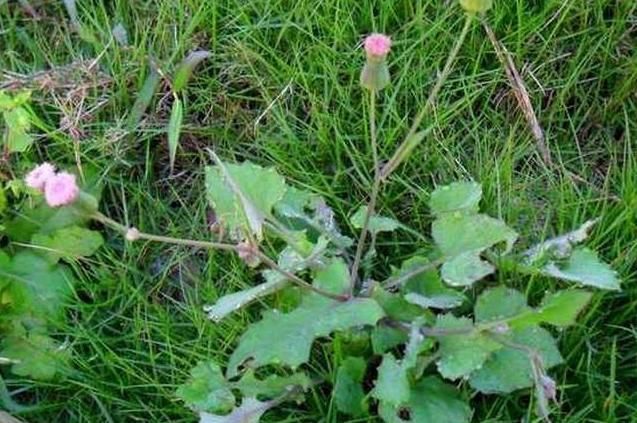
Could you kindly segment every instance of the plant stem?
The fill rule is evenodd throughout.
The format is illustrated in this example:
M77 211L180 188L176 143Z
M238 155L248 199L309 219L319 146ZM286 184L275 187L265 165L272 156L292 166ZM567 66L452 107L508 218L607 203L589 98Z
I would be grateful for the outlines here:
M273 260L257 248L246 250L250 247L245 247L233 244L221 243L169 237L139 232L137 235L139 239L157 242L196 247L199 248L233 251L237 253L246 252L256 255L261 261L273 270L281 274L294 283L303 288L334 300L343 301L348 300L347 296L331 293L318 288L307 282L290 272L283 269ZM98 212L93 215L94 219L112 227L125 235L128 232L129 228L112 219Z
M374 164L374 180L371 194L363 225L358 242L355 257L350 276L351 281L349 295L352 297L358 277L358 273L363 253L369 225L375 209L381 182L380 175L380 164L378 159L377 140L376 117L376 91L371 89L370 94L369 123L370 125L370 139Z
M415 268L401 275L387 279L383 283L384 288L389 290L399 286L403 284L413 277L432 269L442 264L444 261L443 259L439 259L426 264Z
M456 42L449 55L443 69L438 78L436 83L432 89L425 104L415 119L403 142L398 148L390 160L386 163L381 172L381 179L386 180L389 176L401 163L407 157L409 153L417 144L411 142L418 130L424 118L435 104L441 89L449 76L460 49L469 31L473 19L473 15L467 13L464 25L459 37Z

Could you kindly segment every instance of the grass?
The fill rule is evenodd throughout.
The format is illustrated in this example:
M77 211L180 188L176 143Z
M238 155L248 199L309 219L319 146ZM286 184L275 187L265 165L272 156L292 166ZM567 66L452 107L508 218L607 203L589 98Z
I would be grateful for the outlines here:
M126 1L79 1L79 23L94 39L78 36L61 2L32 2L42 18L34 21L13 3L0 5L0 69L23 75L69 65L68 72L50 87L31 79L42 136L33 152L14 163L16 173L42 158L98 171L106 185L101 210L146 231L202 239L209 237L202 167L208 160L205 147L214 148L224 157L275 166L293 183L321 194L342 218L363 202L371 184L372 157L367 144L366 106L357 82L363 54L356 48L363 34L378 30L392 34L396 43L390 58L393 84L379 99L380 155L389 158L424 100L461 27L463 17L454 1L412 0L380 1L330 0L196 1L192 0ZM591 241L621 274L625 289L620 293L598 293L578 325L558 336L567 362L553 373L561 386L557 422L637 422L637 290L634 286L637 266L637 118L637 3L618 0L498 0L488 20L522 71L557 167L543 164L492 47L480 25L474 24L434 114L424 123L434 130L383 191L378 207L426 236L431 222L426 203L433 185L470 177L484 184L486 212L503 217L530 243L574 227L593 216L602 217ZM228 255L162 245L126 245L117 234L108 232L107 247L91 260L75 266L80 279L69 325L57 329L60 339L67 339L74 351L73 370L61 381L44 384L7 377L9 387L37 407L21 417L31 422L195 421L194 416L175 398L174 391L197 361L212 357L224 362L248 322L258 316L258 306L215 325L206 319L201 307L223 294L251 285L250 272ZM197 47L210 50L213 57L199 67L186 91L184 130L174 176L169 174L166 129L171 98L164 82L153 100L140 130L129 136L120 131L149 70L149 56L168 75L186 54ZM335 411L325 387L319 387L302 407L286 405L266 421L349 422ZM518 421L533 414L525 392L504 398L475 396L475 421ZM419 237L381 239L381 265L395 264L426 246ZM535 299L557 283L505 274L500 276ZM110 30L119 22L128 30L129 46L113 41ZM329 378L335 375L327 353L315 370ZM568 177L566 170L580 176L586 183ZM74 127L82 132L75 142L71 134ZM59 88L64 82L82 89Z

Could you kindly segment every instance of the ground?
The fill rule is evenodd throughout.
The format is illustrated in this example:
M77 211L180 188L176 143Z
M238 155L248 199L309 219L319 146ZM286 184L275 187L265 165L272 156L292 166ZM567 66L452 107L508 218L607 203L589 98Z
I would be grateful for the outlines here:
M389 157L423 103L462 26L463 16L455 1L431 0L307 0L207 1L181 0L77 2L77 21L71 20L62 2L32 1L37 19L13 2L0 2L0 85L32 88L40 135L35 149L14 164L16 173L43 158L96 171L105 184L101 211L150 232L201 239L210 238L203 177L209 147L228 160L249 160L276 167L291 183L322 194L342 219L363 202L371 184L372 155L367 143L366 105L357 78L364 59L359 45L365 34L381 30L395 39L390 64L393 83L379 98L380 154ZM624 290L616 293L598 293L577 326L558 335L567 363L556 370L561 408L555 422L637 422L637 325L636 314L637 224L637 3L625 0L498 0L485 18L509 52L524 79L551 153L552 165L543 160L491 43L478 21L472 27L434 113L424 123L434 129L384 189L379 208L426 237L431 220L426 203L433 186L459 179L474 179L484 185L484 210L504 219L521 233L524 245L573 228L590 218L601 217L590 242L620 272ZM145 243L127 245L117 233L107 231L107 244L96 257L75 266L80 279L68 325L58 328L57 337L67 340L74 352L73 370L65 379L43 385L8 377L8 387L26 386L20 396L38 403L36 408L22 417L31 422L196 421L173 393L197 361L212 357L224 362L249 320L258 317L259 306L213 325L201 308L226 293L251 285L250 271L227 254ZM152 65L168 77L190 50L207 49L213 55L198 67L185 91L184 126L174 172L169 171L166 129L172 97L164 78L137 130L127 133L127 118ZM281 422L348 421L337 415L326 386L320 386L300 408L290 404L265 420ZM533 415L525 392L505 398L475 396L476 421L516 421ZM420 236L381 238L382 264L394 264L427 244ZM502 275L503 279L536 299L557 283ZM317 373L334 378L332 364L326 358L317 362ZM112 37L114 27L127 31L128 45Z

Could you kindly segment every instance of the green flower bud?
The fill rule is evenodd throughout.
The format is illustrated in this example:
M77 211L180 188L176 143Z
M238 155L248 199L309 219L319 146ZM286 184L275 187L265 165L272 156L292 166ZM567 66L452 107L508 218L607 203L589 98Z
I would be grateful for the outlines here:
M488 11L493 5L493 0L460 0L460 3L464 10L469 13L483 13Z
M376 60L369 58L364 66L360 76L360 85L369 90L377 91L381 90L390 84L390 75L386 61L384 58L381 60Z

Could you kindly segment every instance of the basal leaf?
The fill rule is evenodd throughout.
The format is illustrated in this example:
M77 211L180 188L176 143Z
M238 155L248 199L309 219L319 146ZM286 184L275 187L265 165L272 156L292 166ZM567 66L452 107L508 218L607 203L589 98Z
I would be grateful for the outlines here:
M411 390L409 402L399 407L392 406L384 403L380 403L379 414L386 423L466 423L471 422L472 411L466 401L461 398L460 394L454 387L443 382L437 377L431 376L421 379ZM402 419L407 412L409 416L409 420Z
M340 412L357 417L367 414L368 406L363 389L362 385L367 365L366 361L359 357L349 357L341 363L337 373L336 382L334 386L333 397L337 407Z
M424 310L419 306L408 302L405 297L400 294L391 293L385 290L379 285L375 285L372 289L372 297L382 308L387 316L392 319L406 322L410 322L417 318L425 316L426 310Z
M3 340L3 347L0 356L13 360L16 364L13 364L11 369L13 373L19 376L29 377L40 380L50 380L61 370L65 367L66 363L70 357L69 350L46 335L31 332L23 336L18 336L10 335Z
M615 271L611 269L609 265L601 261L595 252L587 248L579 248L574 250L569 259L563 264L558 264L553 262L549 263L542 268L542 273L552 277L582 284L608 290L620 290L620 282Z
M530 360L529 353L521 349L505 346L493 354L480 369L476 370L469 379L470 385L475 389L483 393L509 393L519 389L531 387L534 382L532 365ZM513 331L511 342L528 348L538 353L546 370L563 362L555 341L549 332L537 326L532 326Z
M517 233L510 228L502 221L481 214L469 215L460 213L444 214L432 224L432 235L436 243L445 257L452 258L464 253L478 253L504 241L506 245L505 253L510 251L517 238Z
M372 331L371 337L373 352L378 355L381 355L394 348L408 341L408 335L402 330L381 324L375 327Z
M371 233L391 232L400 228L400 223L392 218L385 217L374 214L370 219L368 229ZM367 206L361 206L352 217L351 215L350 221L355 229L362 229L364 225L366 215L368 210Z
M467 252L456 256L442 265L441 272L442 278L450 285L460 287L469 286L476 282L493 273L495 269L491 264L481 259L479 254L475 252Z
M586 222L577 229L568 233L543 242L533 247L524 253L527 258L528 262L532 264L545 258L556 258L560 259L570 257L574 246L586 240L592 227L597 223L598 219L594 219Z
M56 263L61 258L68 260L76 259L93 255L104 243L103 237L99 232L76 226L70 226L56 231L46 235L42 234L35 234L32 239L31 244L42 249L44 254L51 263Z
M272 168L267 169L247 162L240 164L223 164L223 170L220 166L206 167L206 183L208 199L215 212L218 219L235 237L240 239L243 232L249 230L260 238L262 234L262 225L266 216L271 214L274 205L282 199L286 191L285 180Z
M298 396L290 395L289 400L303 400L302 392L310 388L312 383L308 376L304 373L294 373L288 376L271 375L263 379L257 379L253 371L248 370L238 382L230 382L232 386L240 391L244 397L255 397L273 399L285 394L289 394L292 388L300 388Z
M405 300L411 304L417 305L423 308L429 308L442 310L455 308L461 305L464 299L455 295L440 294L428 297L415 293L405 294Z
M445 213L455 212L476 213L479 211L479 205L482 195L482 190L480 184L473 182L465 181L467 182L455 182L445 186L438 187L431 195L429 203L430 208L433 214L439 216Z
M406 368L399 363L391 353L384 355L383 360L378 370L378 375L374 389L371 395L385 405L398 406L408 402L410 398L410 387Z
M286 314L271 310L264 313L262 320L250 326L241 338L239 345L230 358L227 375L231 378L238 375L240 365L249 360L250 367L257 367L274 363L295 368L308 360L313 341L318 337L327 336L333 332L363 325L373 325L384 316L383 310L374 300L367 298L358 298L346 301L333 300L315 293L309 293L298 308ZM318 272L314 282L317 287L333 293L342 294L348 290L349 278L347 267L342 260L336 260L324 269Z
M28 132L31 126L31 118L27 110L22 107L17 107L2 113L6 124L5 141L7 148L10 153L26 151L29 146L33 143L33 139Z
M467 376L483 365L492 352L500 348L501 345L480 332L473 329L473 324L468 318L458 318L450 314L440 315L434 328L439 330L454 331L458 331L458 335L451 335L447 334L439 337L440 351L441 357L437 364L440 374L447 379L454 380Z
M453 303L459 305L465 301L465 296L461 293L453 289L446 286L443 282L435 266L431 266L431 269L417 274L407 279L403 285L403 292L410 294L415 294L426 298L438 304L438 307L432 306L432 308L443 308L439 305L449 305ZM399 278L403 275L407 275L416 270L432 264L426 257L416 256L403 262L400 269L394 276ZM408 299L409 302L416 303ZM416 297L411 296L412 300Z
M563 327L569 326L574 324L578 315L590 301L592 294L588 292L579 290L570 290L547 294L538 308L530 310L510 320L509 325L516 328L521 327L544 323L556 326Z

